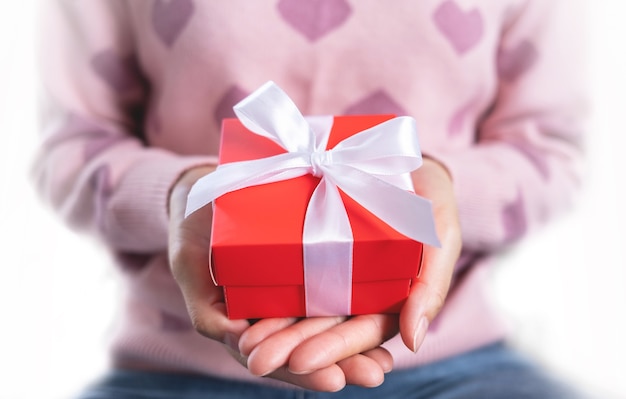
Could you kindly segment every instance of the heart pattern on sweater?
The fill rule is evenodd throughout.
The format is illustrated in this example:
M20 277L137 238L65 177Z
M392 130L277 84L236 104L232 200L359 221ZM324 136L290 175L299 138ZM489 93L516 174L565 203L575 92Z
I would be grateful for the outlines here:
M517 196L514 201L503 208L502 215L502 220L505 237L505 242L512 242L524 235L527 230L527 219L525 211L525 203L521 192L518 192Z
M529 40L524 40L509 48L503 48L499 50L497 58L497 66L498 76L505 81L512 82L516 80L534 65L538 57L538 52L533 44Z
M140 74L138 65L134 55L123 55L112 49L105 49L95 54L91 59L91 65L96 74L112 89L122 93L135 87L139 82L139 78Z
M193 15L195 8L192 0L156 0L153 7L152 14L152 21L153 27L157 35L167 47L171 47L187 24Z
M377 114L393 114L399 116L407 115L407 112L383 90L377 90L347 108L344 113L348 115Z
M348 19L352 12L350 5L346 0L281 0L278 4L278 10L283 19L291 26L310 41L315 42L330 32L340 27Z
M233 106L246 97L249 93L242 89L236 85L232 85L226 92L222 97L218 103L215 109L214 115L214 119L217 125L221 127L222 120L225 118L231 118L235 117Z
M465 10L461 9L455 1L450 0L442 3L436 10L433 16L434 22L438 29L454 48L458 54L463 55L473 48L481 41L484 31L484 23L482 15L478 9Z
M103 227L106 212L106 207L110 198L113 193L113 189L111 181L111 173L109 165L104 164L98 168L91 177L90 184L93 192L94 200L94 221L98 226Z

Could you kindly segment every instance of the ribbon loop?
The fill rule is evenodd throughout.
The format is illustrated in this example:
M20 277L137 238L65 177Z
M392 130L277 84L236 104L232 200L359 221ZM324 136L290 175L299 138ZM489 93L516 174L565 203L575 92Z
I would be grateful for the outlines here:
M305 151L310 152L315 148L315 134L293 101L273 82L269 81L233 107L235 114L245 127L257 134L268 138L275 142L289 152Z

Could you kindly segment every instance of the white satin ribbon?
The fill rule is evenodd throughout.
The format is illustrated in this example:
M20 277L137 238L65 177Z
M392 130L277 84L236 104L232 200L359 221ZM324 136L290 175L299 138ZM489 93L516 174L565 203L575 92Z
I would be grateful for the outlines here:
M291 179L307 174L312 174L321 178L309 201L305 217L303 234L305 287L307 316L350 314L352 278L352 233L349 220L339 193L338 188L397 231L416 241L439 247L430 201L414 194L409 172L421 166L422 162L414 119L409 117L394 118L343 140L330 150L325 150L332 124L320 119L310 119L310 124L302 115L290 98L273 82L268 82L234 107L235 113L244 126L254 133L270 139L285 149L286 153L266 158L222 164L215 171L198 180L189 193L186 211L187 216L222 195L246 187Z

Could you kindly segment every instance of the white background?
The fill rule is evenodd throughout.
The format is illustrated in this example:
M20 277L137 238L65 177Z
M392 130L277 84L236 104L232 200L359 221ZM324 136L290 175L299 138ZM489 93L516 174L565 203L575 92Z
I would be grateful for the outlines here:
M516 334L515 341L550 368L602 398L626 398L626 312L623 307L626 302L626 122L626 43L626 3L622 0L596 0L589 6L592 92L595 114L589 129L587 183L574 212L554 223L507 255L494 272L493 297L509 315ZM0 18L0 251L0 399L65 398L104 369L106 364L105 343L115 312L119 288L107 267L107 258L94 243L65 229L53 214L43 208L33 192L27 173L37 141L34 111L36 104L33 3L27 0L5 2Z

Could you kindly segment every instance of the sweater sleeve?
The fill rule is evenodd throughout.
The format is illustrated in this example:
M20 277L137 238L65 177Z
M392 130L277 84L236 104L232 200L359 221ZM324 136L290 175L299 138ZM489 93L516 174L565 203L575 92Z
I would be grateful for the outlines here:
M465 249L478 252L495 250L516 240L560 211L568 207L575 195L581 173L582 134L586 106L584 81L586 73L582 62L581 41L577 39L581 30L580 5L576 6L577 1L559 0L526 0L502 31L494 69L499 81L495 101L490 110L477 126L475 145L464 148L437 148L429 154L446 165L452 175L458 202L460 219Z
M44 3L40 44L43 107L42 118L44 135L34 168L34 178L41 194L73 227L93 232L116 250L139 253L157 252L166 249L168 220L167 205L169 190L181 173L194 166L216 162L213 157L180 155L166 150L147 146L144 137L143 121L148 102L149 84L141 70L131 31L128 26L125 4L118 0L96 1L73 1L55 0Z

